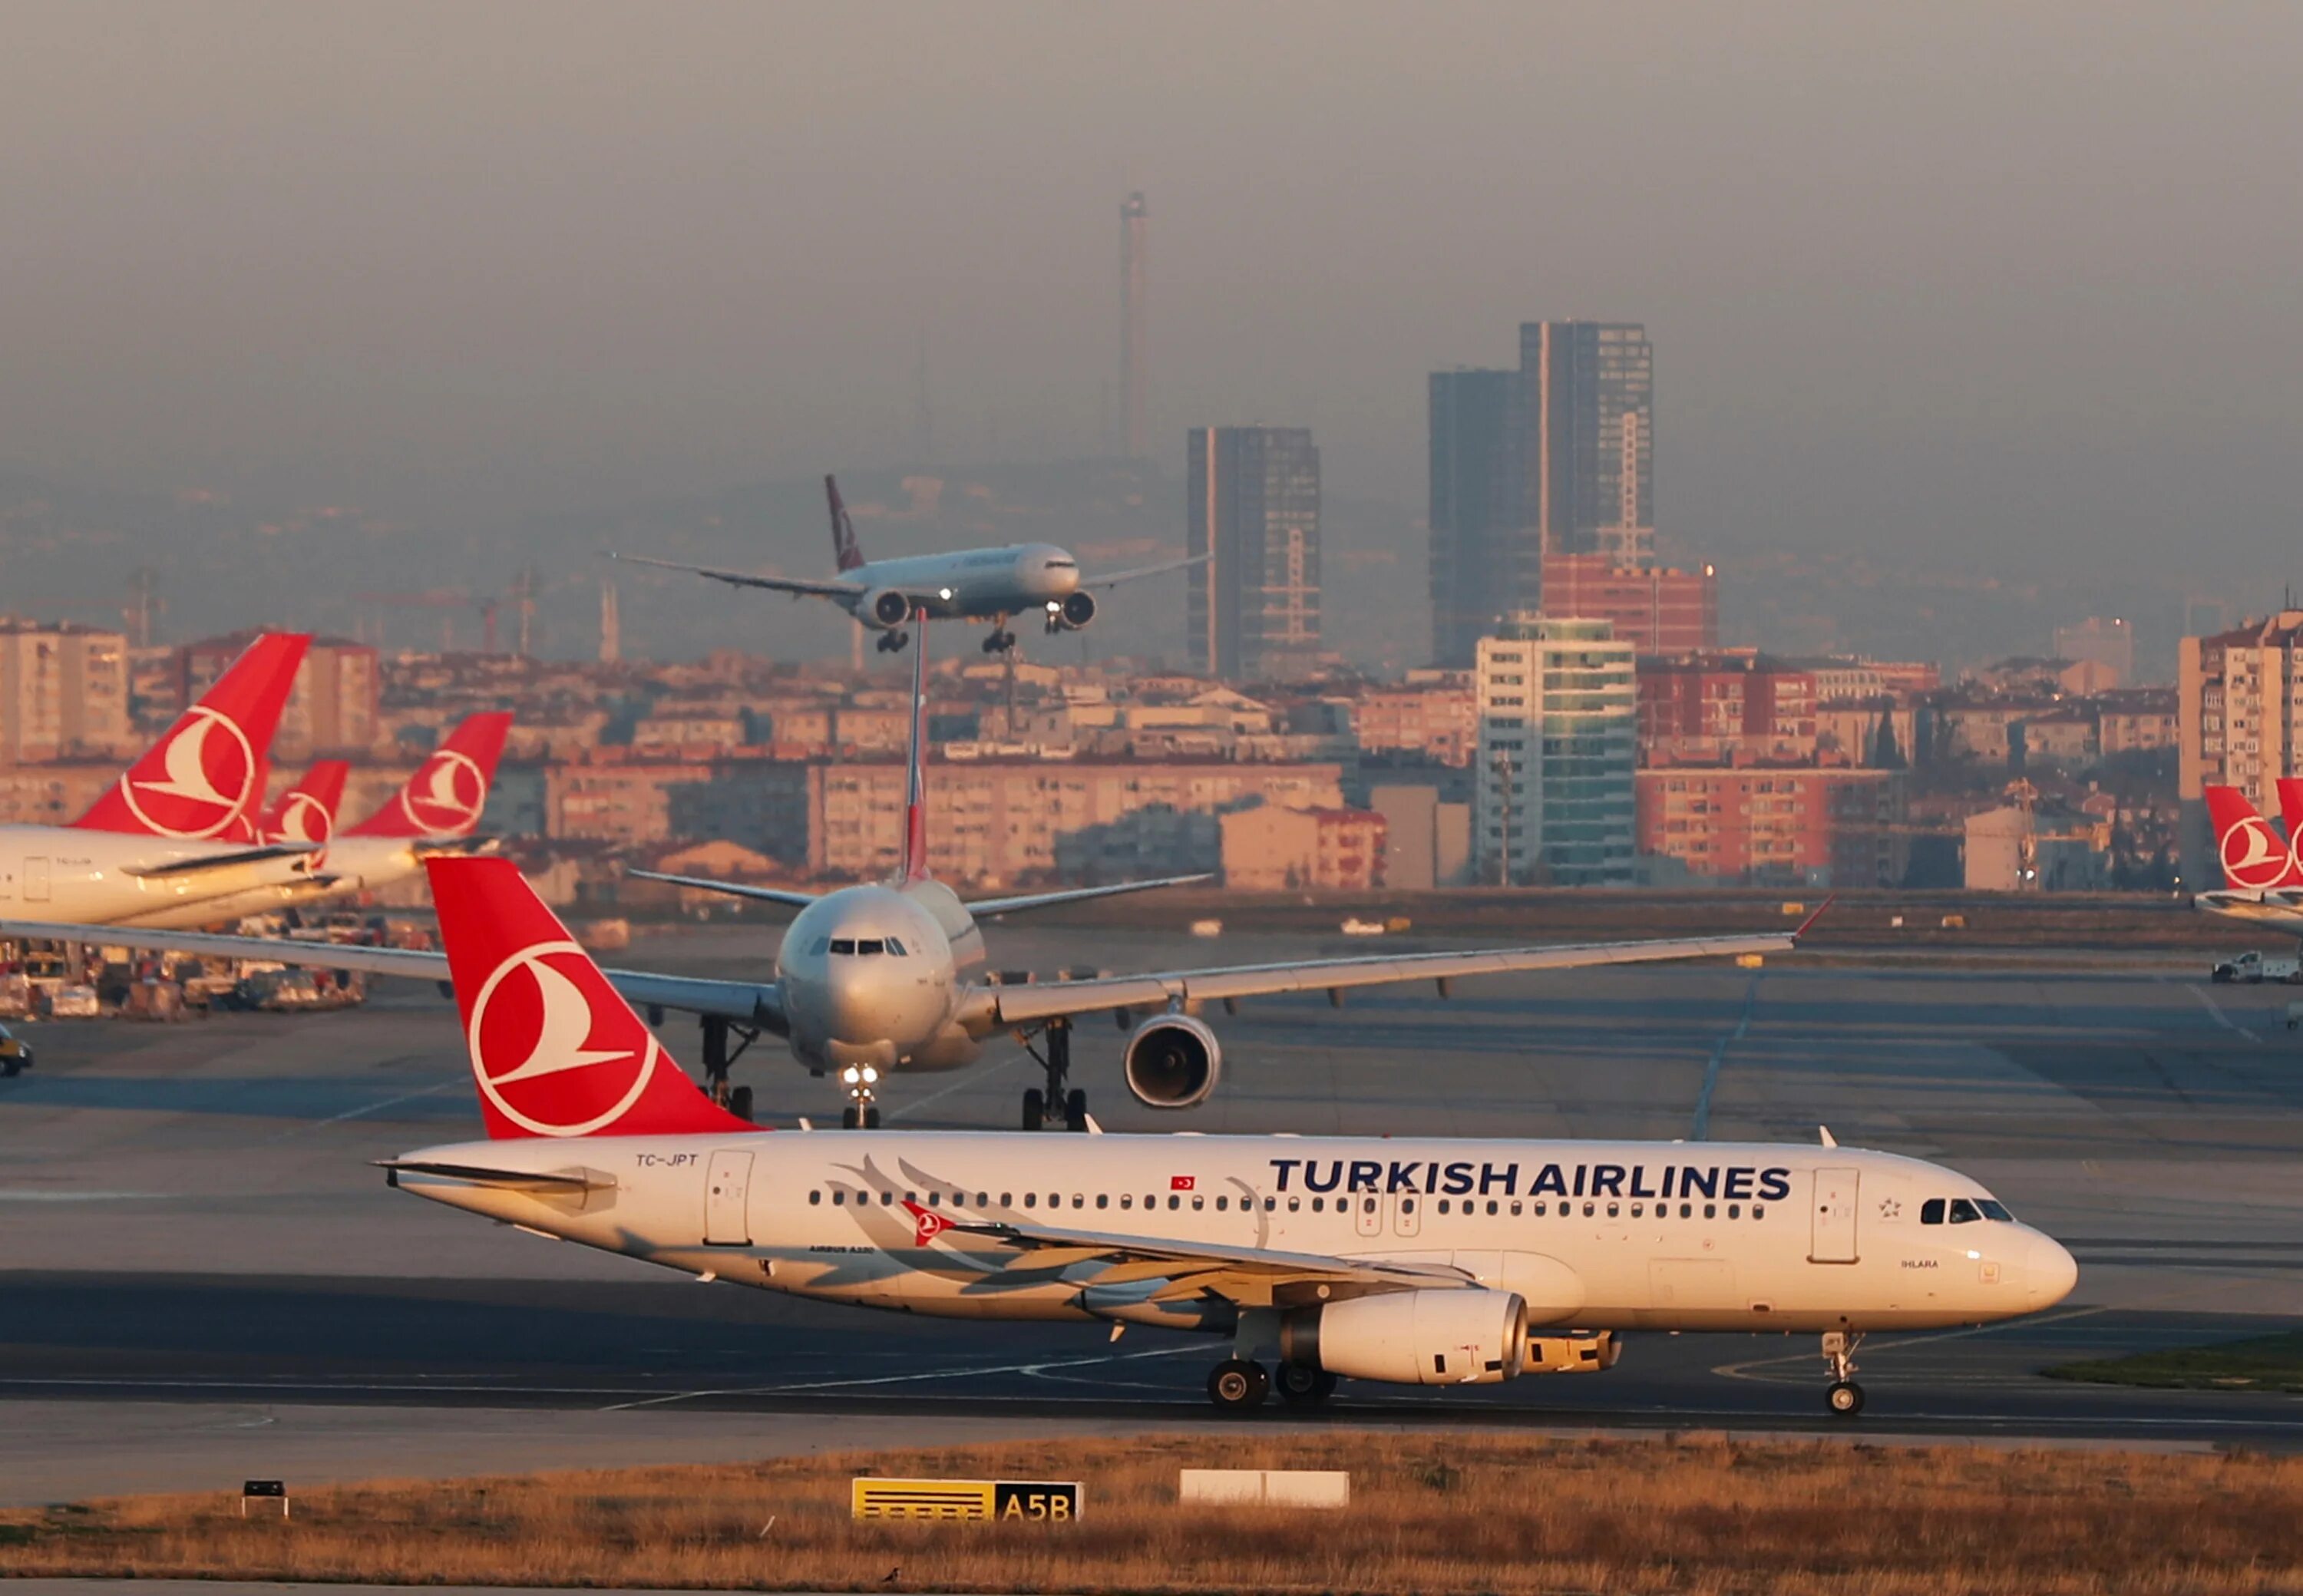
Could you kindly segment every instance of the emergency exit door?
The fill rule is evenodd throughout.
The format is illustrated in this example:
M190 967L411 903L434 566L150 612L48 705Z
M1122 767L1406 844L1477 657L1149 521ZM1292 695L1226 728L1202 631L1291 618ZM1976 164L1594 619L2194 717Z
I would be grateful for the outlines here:
M1810 1262L1830 1263L1852 1263L1858 1261L1857 1229L1859 1170L1852 1169L1818 1169L1813 1178Z
M750 1244L747 1216L748 1181L754 1156L751 1153L733 1150L713 1152L708 1161L706 1179L705 1244L715 1246L742 1246Z

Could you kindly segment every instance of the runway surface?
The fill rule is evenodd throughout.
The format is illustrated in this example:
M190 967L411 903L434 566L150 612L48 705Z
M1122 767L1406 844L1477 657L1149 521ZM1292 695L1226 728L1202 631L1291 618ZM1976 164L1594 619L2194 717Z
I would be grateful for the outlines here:
M367 1161L478 1131L451 1009L430 992L404 987L352 1014L34 1026L40 1066L0 1092L0 1502L213 1484L288 1457L304 1479L730 1457L835 1446L1175 1427L1222 1432L1201 1389L1217 1343L1096 1328L972 1324L847 1310L693 1280L498 1228L389 1191ZM1813 1139L1818 1134L1955 1164L2073 1247L2083 1270L2075 1296L2045 1316L1987 1330L1875 1338L1862 1348L1866 1434L2303 1448L2303 1400L2243 1392L2148 1392L2045 1381L2037 1371L2063 1361L2265 1332L2303 1318L2303 1044L2279 1022L2287 992L2208 987L2189 954L2104 967L2073 952L2063 969L1847 966L1663 967L1499 978L1442 1001L1425 989L1327 1003L1277 1000L1212 1019L1227 1047L1218 1100L1185 1116L1143 1110L1118 1085L1118 1031L1083 1027L1075 1070L1108 1129ZM1613 1372L1437 1392L1352 1383L1316 1418L1268 1410L1255 1424L1387 1423L1849 1432L1821 1412L1822 1368L1811 1338L1641 1335ZM898 1080L883 1097L890 1126L1005 1127L1033 1067L1004 1048L970 1072ZM1193 938L1099 933L1098 959L1114 969L1263 958L1320 947L1320 938ZM765 1044L738 1065L765 1120L837 1122L838 1097ZM740 931L660 940L625 962L719 972L763 964L773 936ZM1077 963L1076 933L993 930L1001 967ZM676 1056L694 1060L694 1033L674 1022L663 1033Z

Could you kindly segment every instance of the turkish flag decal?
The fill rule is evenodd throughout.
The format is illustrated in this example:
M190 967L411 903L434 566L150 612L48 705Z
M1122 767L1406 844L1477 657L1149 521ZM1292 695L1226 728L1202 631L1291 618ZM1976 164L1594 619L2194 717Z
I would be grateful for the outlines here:
M1195 1177L1189 1175L1171 1176L1170 1186L1171 1191L1183 1192L1194 1190L1195 1186Z

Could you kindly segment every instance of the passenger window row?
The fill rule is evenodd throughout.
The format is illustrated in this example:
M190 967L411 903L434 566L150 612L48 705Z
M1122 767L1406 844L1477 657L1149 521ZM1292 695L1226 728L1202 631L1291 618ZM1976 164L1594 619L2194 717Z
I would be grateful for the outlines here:
M833 1205L872 1206L873 1193L833 1186L830 1197ZM1626 1204L1613 1201L1601 1203L1587 1200L1579 1204L1582 1218L1599 1217L1620 1218ZM1436 1205L1438 1214L1474 1215L1480 1206L1476 1200L1439 1198ZM1547 1217L1548 1202L1512 1200L1507 1204L1510 1216ZM1337 1197L1332 1211L1339 1214L1350 1212L1354 1201L1362 1205L1362 1213L1377 1213L1379 1198L1363 1195L1358 1198ZM1211 1202L1215 1212L1230 1212L1235 1204L1229 1195L1217 1195ZM1174 1212L1185 1207L1185 1195L1171 1193L1166 1195L1166 1210ZM1025 1192L1020 1205L1027 1210L1042 1208L1041 1193ZM1558 1218L1576 1218L1578 1204L1568 1200L1557 1203ZM1312 1213L1329 1212L1329 1198L1315 1195L1308 1199ZM937 1209L945 1206L946 1194L932 1190L926 1195L925 1206ZM1723 1204L1708 1202L1700 1204L1702 1220L1716 1220ZM1733 1203L1724 1204L1727 1220L1743 1219L1745 1203ZM1654 1219L1671 1219L1672 1203L1658 1201L1652 1205ZM1628 1204L1630 1219L1646 1219L1649 1204L1636 1201ZM1092 1207L1105 1211L1115 1205L1112 1194L1095 1194ZM889 1188L877 1191L879 1206L894 1206L898 1195ZM1676 1205L1678 1219L1696 1218L1696 1204L1683 1201ZM1416 1212L1417 1198L1405 1195L1398 1205L1402 1217ZM953 1191L948 1198L951 1208L968 1207L968 1193ZM1193 1211L1204 1211L1211 1204L1204 1195L1191 1194L1188 1203ZM1065 1207L1064 1194L1047 1193L1044 1206L1052 1210ZM1288 1212L1303 1212L1306 1200L1300 1195L1290 1195L1285 1200ZM1253 1212L1258 1199L1245 1195L1236 1200L1237 1212ZM1134 1194L1119 1194L1117 1208L1130 1212L1136 1206ZM1078 1211L1089 1205L1086 1194L1071 1194L1068 1206ZM1017 1205L1015 1193L1002 1192L996 1207L1009 1209ZM987 1192L974 1196L974 1206L986 1210L995 1206ZM1483 1205L1488 1215L1502 1214L1506 1204L1491 1198ZM1160 1197L1147 1193L1141 1201L1145 1212L1160 1209ZM1281 1199L1269 1195L1261 1200L1264 1212L1277 1212ZM1748 1205L1751 1220L1763 1219L1767 1205L1756 1203ZM822 1189L810 1191L809 1203L820 1206L825 1198ZM922 1202L916 1191L906 1191L900 1200L914 1205ZM1940 1213L1922 1222L1940 1222ZM2006 1217L2004 1209L1995 1217Z
M1937 1225L1948 1222L1955 1225L1987 1220L2012 1221L2012 1215L2004 1203L1990 1198L1970 1199L1962 1197L1954 1199L1936 1198L1924 1201L1920 1210L1920 1222L1924 1225Z

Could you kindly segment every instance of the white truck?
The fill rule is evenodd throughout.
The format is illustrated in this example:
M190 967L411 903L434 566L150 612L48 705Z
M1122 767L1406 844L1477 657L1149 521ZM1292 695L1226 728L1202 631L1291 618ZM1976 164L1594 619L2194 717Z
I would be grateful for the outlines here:
M2293 984L2303 984L2303 959L2294 956L2269 955L2252 950L2217 959L2211 970L2211 980L2216 983L2257 984L2270 982Z

